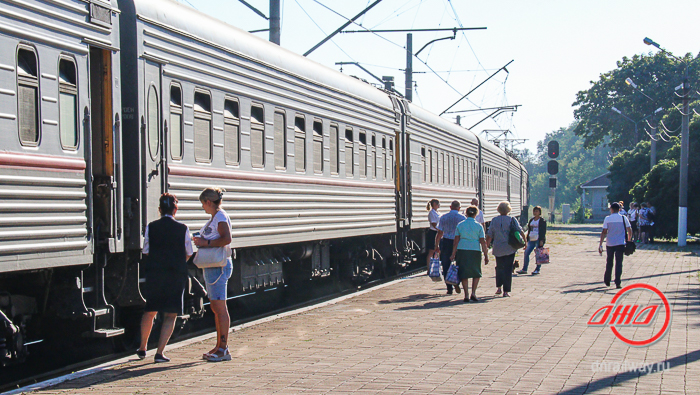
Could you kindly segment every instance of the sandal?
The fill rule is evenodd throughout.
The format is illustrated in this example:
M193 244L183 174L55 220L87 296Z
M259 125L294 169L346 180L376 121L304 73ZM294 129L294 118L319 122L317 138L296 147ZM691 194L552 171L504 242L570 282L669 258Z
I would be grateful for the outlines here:
M231 355L230 355L228 347L224 348L219 348L217 352L222 352L223 354L221 356L215 353L213 354L209 354L207 358L205 358L207 361L212 362L230 361L231 359Z
M497 295L500 295L502 292L500 288L498 289L497 290L495 294Z

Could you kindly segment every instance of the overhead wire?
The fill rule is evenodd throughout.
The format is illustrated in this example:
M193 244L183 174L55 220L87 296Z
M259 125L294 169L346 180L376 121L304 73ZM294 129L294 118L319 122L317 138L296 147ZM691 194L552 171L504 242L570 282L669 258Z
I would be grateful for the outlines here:
M298 1L299 0L294 0L295 2L307 16L321 31L324 35L328 36L328 34L316 22ZM352 60L355 61L355 59L351 56L344 50L332 39L330 41L342 52ZM315 0L314 1L318 3L318 2L319 1Z

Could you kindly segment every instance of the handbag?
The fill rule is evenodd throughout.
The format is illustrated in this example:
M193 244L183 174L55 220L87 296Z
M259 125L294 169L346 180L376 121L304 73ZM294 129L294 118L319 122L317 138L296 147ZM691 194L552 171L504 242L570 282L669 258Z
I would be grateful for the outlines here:
M193 263L200 269L220 267L226 266L227 258L231 255L228 246L224 246L222 247L211 247L198 249L193 259ZM211 222L211 218L204 227L208 227Z
M452 263L449 268L446 276L445 277L445 282L446 284L455 285L459 284L458 267L456 264Z
M508 244L513 248L517 250L522 248L525 246L525 242L521 233L517 228L513 226L513 221L515 221L515 218L511 217L510 227L509 231L508 240Z
M549 248L547 247L540 247L535 249L535 252L536 264L539 264L550 263L549 258Z
M228 257L227 253L228 247L213 247L209 248L199 248L192 262L200 269L209 268L222 267L226 266L226 262Z
M437 254L434 254L430 259L430 264L429 277L435 282L441 281L441 276L440 272L441 266L440 260Z

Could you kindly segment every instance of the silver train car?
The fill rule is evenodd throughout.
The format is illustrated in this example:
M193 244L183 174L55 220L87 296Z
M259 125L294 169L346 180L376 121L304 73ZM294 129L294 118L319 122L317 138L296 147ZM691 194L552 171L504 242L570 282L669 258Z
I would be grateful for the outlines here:
M487 219L495 216L497 203L508 199L518 211L528 206L528 178L523 165L500 149L470 132L394 95L344 75L171 0L0 0L0 124L3 144L0 161L0 365L23 361L27 354L26 343L46 336L78 333L87 338L108 338L128 333L143 306L139 268L145 226L157 217L157 198L167 190L180 199L178 218L195 230L207 221L198 199L201 189L212 185L225 188L224 206L231 218L235 263L229 291L234 296L328 277L357 282L399 271L423 254L427 224L426 202L431 199L468 201L478 196ZM193 283L187 298L188 313L180 322L202 315L204 304Z

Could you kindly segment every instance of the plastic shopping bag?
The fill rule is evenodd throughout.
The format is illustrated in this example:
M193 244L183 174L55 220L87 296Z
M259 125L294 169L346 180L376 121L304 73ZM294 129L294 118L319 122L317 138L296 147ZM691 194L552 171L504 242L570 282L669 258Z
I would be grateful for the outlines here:
M550 263L549 262L549 249L550 248L546 247L535 248L536 264Z
M445 278L445 283L448 284L455 285L459 284L458 267L455 263L451 264L447 274Z
M437 254L435 254L430 260L430 265L429 276L432 280L436 282L441 281L441 272L440 274L441 265L440 260Z

